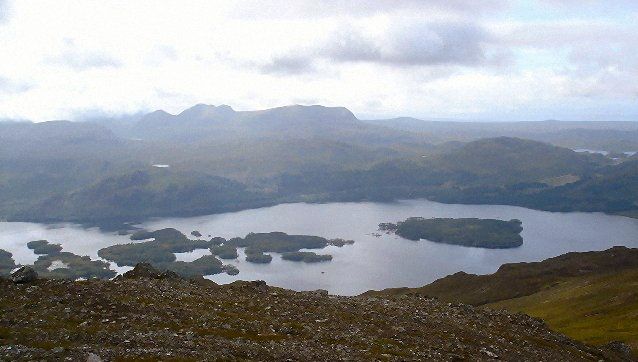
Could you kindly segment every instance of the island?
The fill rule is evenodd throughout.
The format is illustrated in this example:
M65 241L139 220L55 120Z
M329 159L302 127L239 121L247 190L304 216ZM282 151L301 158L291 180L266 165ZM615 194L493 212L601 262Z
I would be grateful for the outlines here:
M250 249L246 249L246 256L245 260L252 263L259 264L267 264L271 262L272 261L272 257L270 254L266 254L261 251Z
M523 245L523 240L520 234L523 229L521 220L513 219L508 221L493 219L465 218L433 218L411 217L402 222L392 223L379 223L379 230L395 234L409 240L417 240L424 239L434 242L473 247L495 249L514 248Z
M353 240L338 238L330 239L318 236L288 234L280 231L257 233L249 233L244 237L235 237L228 239L219 236L202 238L203 234L196 230L188 231L188 235L174 228L165 228L152 231L138 229L130 234L131 242L104 247L97 252L99 259L74 254L63 250L62 245L44 240L32 240L25 245L39 257L30 267L42 277L60 279L110 279L118 274L110 266L132 267L140 263L147 263L160 270L173 272L182 277L198 277L222 273L236 275L241 271L235 266L223 261L237 259L241 254L238 249L242 249L247 262L258 264L268 264L272 262L275 253L280 254L282 260L308 263L327 262L333 259L332 255L315 253L307 249L323 249L329 246L342 247L353 244ZM21 266L16 264L11 253L0 250L0 274L7 275L14 269ZM192 252L196 250L211 252L191 261L181 261L178 254Z
M36 241L31 241L27 243L27 247L33 251L37 255L56 254L62 251L61 245L57 244L51 244L46 240L34 240Z
M310 263L333 260L331 255L321 255L306 251L300 251L304 249L322 249L328 246L341 247L355 243L351 240L337 239L327 239L319 236L303 235L290 235L282 232L250 233L243 238L235 237L228 240L221 237L213 237L209 240L193 240L174 228L167 228L154 231L138 230L130 236L133 243L113 245L99 250L98 255L103 259L114 262L119 266L134 266L139 263L148 263L161 270L171 270L182 276L197 276L217 274L224 272L231 275L236 275L240 271L232 265L224 265L221 260L235 259L239 257L238 248L245 248L245 260L250 263L267 264L271 262L274 257L269 253L279 253L286 260ZM176 253L191 252L198 249L209 249L212 255L205 255L194 261L190 262L177 261ZM50 245L35 243L32 247L45 248L51 248Z
M287 260L307 262L327 261L332 259L332 255L320 255L310 252L301 252L301 249L322 249L328 246L333 246L342 247L346 245L351 245L355 241L340 239L327 239L322 237L309 235L290 235L283 232L271 232L267 233L250 233L243 238L231 238L225 245L236 247L246 247L246 261L256 263L270 263L273 256L263 253L270 252L280 253Z
M116 276L116 272L110 269L110 263L100 260L93 260L88 256L82 256L67 252L62 251L52 254L46 255L42 255L34 262L33 267L36 272L42 277L46 278L61 279L71 279L71 280L96 278L101 279L109 279Z
M302 252L290 252L282 254L282 259L285 260L297 262L315 263L318 262L328 261L332 260L332 255L323 254L323 255L312 252Z
M115 276L116 272L110 269L110 263L100 260L93 260L88 256L82 256L69 252L65 252L60 244L53 244L46 240L37 240L27 243L27 247L32 250L39 256L32 266L39 276L46 278L61 279L70 279L74 280L82 278L85 279L97 278L104 279L109 279Z
M171 270L182 276L197 276L217 274L226 271L236 274L236 269L225 266L222 262L213 255L205 255L191 262L176 261L175 253L191 252L197 249L210 249L219 239L209 241L203 240L191 240L179 231L173 228L166 228L150 232L141 230L131 236L131 240L147 240L141 242L113 245L99 250L98 255L102 258L114 262L119 266L133 266L141 262L147 262L162 270Z
M237 248L231 245L225 244L223 245L214 245L210 247L210 250L212 254L217 256L221 259L237 259L238 255Z
M12 270L16 268L17 266L14 261L12 253L9 252L2 249L0 249L0 275L5 276L10 274Z

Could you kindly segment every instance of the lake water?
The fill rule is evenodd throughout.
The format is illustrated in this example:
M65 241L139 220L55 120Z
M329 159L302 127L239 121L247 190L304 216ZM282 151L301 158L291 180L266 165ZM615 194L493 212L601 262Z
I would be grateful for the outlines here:
M369 290L403 286L416 287L461 270L472 273L493 273L503 262L536 261L571 251L603 250L615 245L638 247L638 220L629 218L598 213L552 213L511 206L443 204L425 200L407 200L390 203L366 203L288 204L230 213L184 218L166 218L150 220L140 225L149 230L173 227L188 235L196 229L205 236L242 237L251 232L282 231L291 234L305 234L356 240L354 244L339 248L331 246L316 252L333 254L333 261L312 264L284 261L274 252L272 264L254 264L246 262L241 249L239 260L223 261L236 265L241 272L234 276L221 274L208 277L218 283L227 283L237 279L248 280L263 279L269 284L297 290L326 289L334 294L353 295ZM423 240L418 242L407 240L391 235L373 236L380 222L395 222L412 216L433 217L471 217L505 219L519 218L523 224L523 246L515 249L495 250L439 244ZM128 237L102 232L96 228L85 229L74 224L48 225L29 223L5 223L0 223L0 248L12 252L18 263L32 263L38 257L25 247L28 241L42 239L55 243L61 243L66 251L97 258L97 249L113 244L131 242ZM207 254L208 250L198 250L193 253L178 253L178 260L190 261Z

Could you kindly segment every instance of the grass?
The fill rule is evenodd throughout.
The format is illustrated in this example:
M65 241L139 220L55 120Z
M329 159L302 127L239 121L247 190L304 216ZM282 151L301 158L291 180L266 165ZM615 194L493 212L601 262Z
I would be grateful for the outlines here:
M616 340L622 341L631 346L634 352L638 351L638 269L634 268L620 272L594 276L588 276L569 278L532 295L502 301L486 305L487 307L525 313L545 320L550 327L575 339L596 345L600 345Z

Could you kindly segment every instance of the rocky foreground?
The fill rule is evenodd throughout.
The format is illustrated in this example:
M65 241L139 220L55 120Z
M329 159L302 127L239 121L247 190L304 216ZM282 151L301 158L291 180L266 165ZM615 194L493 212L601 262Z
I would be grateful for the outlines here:
M134 270L111 281L75 281L33 279L31 274L15 280L0 278L0 360L67 360L71 361L148 360L313 360L324 361L347 360L487 360L533 361L631 360L631 356L612 346L599 348L582 344L550 330L542 321L525 315L479 309L466 305L444 303L435 299L411 294L385 297L347 297L331 296L324 292L296 292L268 286L263 282L237 282L222 287L204 279L188 280L169 272L160 273L147 265L138 265Z

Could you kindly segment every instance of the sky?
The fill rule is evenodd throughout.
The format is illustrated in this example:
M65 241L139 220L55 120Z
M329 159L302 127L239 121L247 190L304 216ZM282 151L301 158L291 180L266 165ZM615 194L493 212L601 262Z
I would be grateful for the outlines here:
M291 104L345 106L361 118L409 116L427 119L438 118L509 121L554 119L569 120L638 120L638 1L554 0L378 0L374 1L338 0L126 1L72 1L0 0L0 119L26 119L36 121L113 117L162 109L174 114L195 104L227 104L238 110L261 109Z

